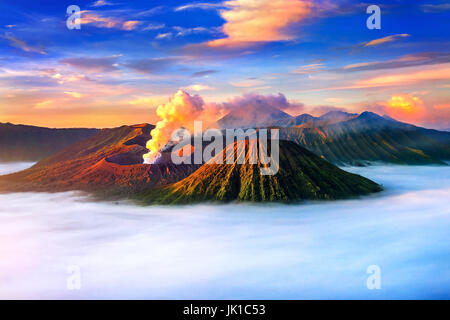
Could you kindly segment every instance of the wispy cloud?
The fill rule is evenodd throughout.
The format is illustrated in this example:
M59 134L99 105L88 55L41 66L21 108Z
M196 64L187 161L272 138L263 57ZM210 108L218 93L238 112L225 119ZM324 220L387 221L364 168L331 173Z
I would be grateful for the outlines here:
M143 59L130 61L124 64L127 67L135 71L148 74L157 73L165 70L177 62L177 58L151 58L149 59Z
M122 28L124 30L130 31L135 29L141 22L139 21L134 20L130 20L123 23Z
M20 40L9 34L5 34L3 37L9 41L11 46L18 48L24 51L25 52L34 53L38 53L44 55L48 54L47 53L43 47L33 46L29 44L28 44L24 41Z
M191 75L192 78L199 77L203 77L219 72L216 70L203 70L205 71L200 71L196 72Z
M55 106L53 105L54 101L52 100L45 100L40 102L39 102L34 105L34 108L37 109L47 109L52 108Z
M313 64L302 66L292 71L291 73L298 74L309 74L318 72L323 70L325 66L323 64L319 63L315 64Z
M151 23L150 24L142 29L144 31L155 30L159 30L164 28L167 26L163 23L159 24L155 24Z
M118 70L117 63L119 56L111 56L107 57L80 57L68 58L60 60L61 63L77 68L82 69L88 72L109 72Z
M114 3L109 2L105 0L98 0L94 2L89 6L94 7L110 6L114 5Z
M423 53L418 53L409 55L405 55L399 58L385 61L365 62L358 63L347 65L340 69L336 69L335 71L340 72L351 72L362 71L375 70L392 69L410 67L424 65L428 65L446 63L450 62L450 53L425 52Z
M248 80L238 81L234 81L230 82L231 85L235 87L245 88L249 88L261 86L265 84L265 81L260 80L256 79L246 79Z
M427 4L421 5L421 10L426 13L432 13L449 11L450 9L450 3L443 3L441 4Z
M81 11L81 15L80 24L88 25L92 25L99 28L118 29L129 31L134 30L140 22L136 20L122 20L121 18L109 16L103 16L96 12L85 10L86 11Z
M63 93L77 99L84 97L84 95L80 93L73 91L64 91Z
M176 37L183 36L194 34L204 33L211 32L211 30L204 27L185 28L183 27L178 26L174 26L173 28L176 32Z
M216 9L222 7L224 7L225 6L219 3L191 3L189 4L183 5L175 8L174 11L179 11L195 9L205 9L203 10L212 9Z
M168 33L160 33L154 38L157 39L168 39L172 38L173 34L170 32L166 32Z
M397 35L393 35L377 39L370 41L364 44L364 47L367 47L380 45L386 43L392 42L411 36L408 34L395 34Z
M91 24L97 27L102 28L120 28L123 22L117 20L111 17L103 17L91 11L85 10L80 12L80 16L81 14L80 24Z
M353 87L354 88L365 88L386 86L407 85L427 81L448 81L450 78L450 64L443 64L429 69L393 74L383 75L357 81Z
M156 15L164 12L166 8L165 6L158 6L153 8L152 8L148 10L142 11L137 14L138 17L147 17Z

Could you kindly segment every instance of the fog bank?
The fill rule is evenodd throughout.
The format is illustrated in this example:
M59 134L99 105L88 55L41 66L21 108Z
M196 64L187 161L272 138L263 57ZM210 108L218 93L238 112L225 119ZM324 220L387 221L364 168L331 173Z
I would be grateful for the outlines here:
M261 206L241 205L173 207L140 207L124 203L90 203L83 195L75 193L45 194L28 193L0 195L0 298L117 298L200 299L315 299L450 298L450 209L447 202L450 197L450 169L445 167L419 167L377 166L366 168L348 168L385 185L386 191L376 196L347 201L316 203L291 206L267 205ZM381 270L381 290L368 290L366 268L377 264ZM68 290L67 281L74 269L80 271L81 290Z
M28 168L29 168L35 164L35 162L29 162L9 163L1 163L0 161L0 175L4 175L20 171L24 170Z

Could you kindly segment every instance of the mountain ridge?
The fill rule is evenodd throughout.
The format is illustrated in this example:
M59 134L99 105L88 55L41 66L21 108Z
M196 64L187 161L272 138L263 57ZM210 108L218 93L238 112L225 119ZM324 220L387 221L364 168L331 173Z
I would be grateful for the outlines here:
M42 192L86 191L96 196L109 199L136 199L136 195L142 194L146 192L157 195L160 189L167 186L200 185L207 186L213 178L221 187L212 190L216 194L206 193L212 200L270 201L283 202L306 200L338 199L367 194L381 190L377 184L365 178L347 173L292 142L280 140L280 172L273 176L261 176L259 165L250 165L224 164L218 167L206 164L190 165L186 164L176 165L170 162L170 150L164 151L162 161L152 165L143 164L142 155L148 151L145 147L145 142L151 138L150 131L155 126L145 125L124 126L112 129L103 129L96 135L77 143L23 171L0 177L0 191L5 192L44 191ZM246 187L237 193L243 195L236 198L236 190L230 182L239 180ZM184 198L183 203L193 203L198 199L198 193ZM222 155L226 154L226 148L222 151Z
M341 165L348 164L356 164L369 161L378 161L402 164L436 164L445 165L445 160L450 159L450 134L432 129L426 129L409 124L387 119L375 113L366 111L356 117L349 120L314 128L302 127L280 128L280 138L291 140L296 142L333 163Z
M102 193L129 194L158 185L168 184L182 179L197 169L200 165L177 165L166 163L158 165L144 165L142 156L149 151L145 148L145 142L151 138L150 132L154 125L142 125L124 126L111 129L103 129L96 135L77 143L23 171L0 177L0 191L35 191L56 192L77 190Z
M54 154L75 143L98 133L100 129L76 128L71 128L57 129L42 127L17 124L7 123L0 123L0 161L5 162L13 162L28 161L32 162L41 160Z

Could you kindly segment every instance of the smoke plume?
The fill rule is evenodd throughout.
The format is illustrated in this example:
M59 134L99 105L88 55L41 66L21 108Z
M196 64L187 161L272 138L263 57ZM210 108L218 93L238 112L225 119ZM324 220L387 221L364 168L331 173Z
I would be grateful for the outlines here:
M192 95L180 89L167 103L159 106L156 111L157 115L161 120L157 122L156 128L151 131L152 139L147 142L148 153L144 155L144 163L153 164L158 160L161 155L161 151L170 141L175 130L183 128L193 132L194 121L202 121L203 130L210 128L219 128L217 121L228 113L234 111L239 120L254 124L263 123L269 120L274 111L281 112L280 110L299 110L303 109L303 105L299 103L293 103L287 100L283 94L273 95L261 95L253 93L247 93L240 97L236 97L222 103L213 103L205 102L201 96L197 95Z
M174 131L183 127L192 132L193 128L193 124L195 120L201 120L205 128L211 125L221 113L219 107L212 103L205 103L203 99L198 95L191 96L188 92L180 90L170 99L168 103L159 106L155 112L162 119L156 123L156 128L151 131L152 139L147 142L147 148L150 152L144 155L144 163L153 164L160 156L160 150L169 142Z

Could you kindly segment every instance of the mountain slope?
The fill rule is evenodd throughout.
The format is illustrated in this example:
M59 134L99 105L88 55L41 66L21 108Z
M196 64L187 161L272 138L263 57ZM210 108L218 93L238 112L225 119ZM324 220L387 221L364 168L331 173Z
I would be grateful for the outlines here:
M311 128L304 127L280 128L280 138L294 141L320 156L336 164L354 164L360 161L381 161L402 164L443 164L442 160L450 159L450 133L426 129L387 119L370 112L365 112L357 117L350 120L329 125Z
M15 125L8 123L0 123L0 162L38 161L62 150L70 145L87 138L99 132L99 129L52 129L40 127L21 125Z
M333 123L349 120L357 116L358 114L353 113L349 113L342 111L331 111L327 113L326 113L318 118L318 120L320 120L330 122L335 122Z
M291 127L308 123L311 123L318 120L319 119L309 114L301 114L301 115L294 117L289 118L285 118L268 123L269 126L286 127Z
M380 186L366 178L346 172L323 160L307 150L290 141L280 141L280 155L279 170L277 174L272 176L264 176L260 174L260 164L237 164L235 160L234 164L214 164L214 158L205 164L192 174L179 182L166 187L149 191L139 196L140 199L148 203L160 203L167 204L212 201L226 202L233 201L292 202L304 200L333 199L340 199L369 194L381 190ZM228 151L231 147L237 153L237 143L227 146ZM246 158L248 159L248 140Z
M200 166L190 165L183 165L177 166L170 163L164 163L156 165L144 165L142 155L148 151L145 147L146 141L150 139L150 132L155 126L143 124L132 126L123 126L118 128L101 130L98 134L67 148L61 152L36 164L32 168L13 174L0 177L0 190L7 191L57 191L80 190L99 192L115 192L123 194L129 194L159 185L164 185L181 180L196 170Z

